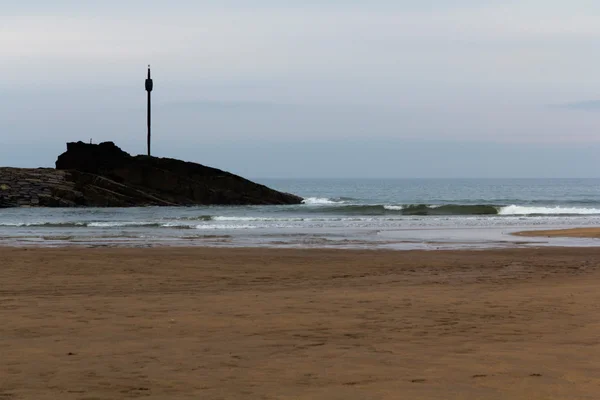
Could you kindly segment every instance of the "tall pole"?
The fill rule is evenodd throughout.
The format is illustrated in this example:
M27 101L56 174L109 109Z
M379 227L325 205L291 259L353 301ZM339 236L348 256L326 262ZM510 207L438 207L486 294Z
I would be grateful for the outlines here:
M151 154L151 92L153 89L153 82L151 76L150 65L148 65L148 73L147 78L145 82L145 86L147 93L147 153L149 157Z

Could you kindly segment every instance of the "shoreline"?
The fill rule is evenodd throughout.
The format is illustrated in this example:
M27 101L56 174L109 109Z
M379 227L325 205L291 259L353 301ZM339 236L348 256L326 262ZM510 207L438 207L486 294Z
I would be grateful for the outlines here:
M262 399L395 399L402 396L413 399L566 399L594 397L600 382L596 360L600 358L599 321L600 248L519 248L515 249L412 251L376 250L219 248L2 248L0 254L0 346L3 362L0 366L0 396L12 399L149 398Z
M206 235L198 238L160 239L145 240L124 238L126 240L96 240L74 239L70 236L55 236L24 240L18 237L0 237L0 250L5 249L148 249L212 250L229 250L296 251L379 251L383 252L432 251L481 251L554 248L559 249L588 248L600 247L594 239L600 238L600 228L576 228L572 229L520 231L505 231L486 229L488 237L482 238L475 235L448 240L415 236L371 240L367 239L342 240L330 239L327 235L311 237L307 240L289 241L268 239L262 242L258 240L254 241L230 235ZM434 230L424 230L421 232L437 232ZM409 235L419 230L409 230ZM459 231L470 231L464 228Z
M382 231L357 231L346 237L334 229L321 232L309 231L291 234L289 232L250 234L235 234L230 232L210 234L199 234L187 237L169 237L143 238L126 232L123 237L117 236L97 236L48 234L36 236L0 236L0 248L38 248L42 249L65 248L113 248L117 249L138 248L209 249L318 250L355 250L410 251L417 250L428 251L479 250L534 248L592 248L598 246L594 238L600 238L600 228L569 228L553 230L519 230L514 227L461 227L457 228L444 228L402 229Z
M530 237L565 238L573 238L596 239L600 239L600 227L586 227L584 228L580 227L578 228L559 229L543 230L535 230L521 231L512 233L513 236Z

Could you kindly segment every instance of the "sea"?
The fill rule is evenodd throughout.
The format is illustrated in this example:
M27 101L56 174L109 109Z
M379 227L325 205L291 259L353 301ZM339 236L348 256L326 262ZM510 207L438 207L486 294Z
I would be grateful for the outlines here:
M254 181L278 190L302 196L306 200L300 205L272 206L201 206L179 207L91 208L14 208L0 209L0 245L17 246L45 246L132 247L173 246L315 248L426 250L467 248L471 249L542 246L597 246L595 239L528 238L512 235L517 231L600 226L600 179L255 179Z

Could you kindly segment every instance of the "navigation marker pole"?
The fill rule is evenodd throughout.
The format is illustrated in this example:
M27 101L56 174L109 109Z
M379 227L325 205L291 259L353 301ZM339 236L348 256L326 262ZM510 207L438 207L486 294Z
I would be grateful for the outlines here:
M150 65L148 65L148 73L147 78L145 82L145 88L148 93L147 100L147 130L148 128L147 137L147 152L149 157L151 154L151 92L153 89L153 81L151 77Z

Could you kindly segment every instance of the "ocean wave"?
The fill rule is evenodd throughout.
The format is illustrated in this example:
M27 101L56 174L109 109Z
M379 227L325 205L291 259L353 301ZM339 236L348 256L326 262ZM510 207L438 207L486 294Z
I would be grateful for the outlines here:
M483 215L498 215L498 207L493 205L457 205L453 204L435 205L428 205L421 204L417 205L409 205L404 207L401 211L403 215Z
M61 222L63 223L45 222L17 223L0 223L0 227L13 227L36 228L83 228L87 227L94 228L102 228L151 227L182 228L193 228L189 225L178 223L143 222L124 222L114 221L112 222L106 221L100 222Z
M225 230L229 230L252 229L256 229L260 226L245 224L200 224L195 227L195 229L202 230L218 230L220 229Z
M563 215L600 215L600 208L567 207L563 206L538 206L500 205L478 204L473 205L459 204L406 204L402 205L343 205L317 208L314 212L346 215L353 216L359 215L372 216L384 216L388 215L409 216L466 216L471 215L475 216L496 215L504 216Z
M177 223L175 222L168 222L170 223L157 224L156 228L157 227L165 228L180 229L194 229L193 225Z
M310 197L303 200L302 203L308 205L326 205L343 204L347 201L346 200L340 199L320 198L314 197Z
M403 210L405 207L401 205L385 205L384 208L385 210L398 211Z
M88 227L104 228L123 227L158 227L162 224L155 222L137 222L133 221L129 222L109 221L104 221L102 222L89 222L84 224Z
M213 221L224 221L222 222L231 221L235 221L258 222L277 222L281 221L290 222L300 222L304 220L304 218L298 217L260 217L228 216L217 216L213 217Z
M324 207L314 211L317 212L332 213L346 215L354 215L381 216L389 215L408 216L447 215L494 215L498 214L498 207L490 205L458 205L450 204L442 205L409 204L405 205L345 205L334 207Z
M209 221L213 220L214 217L211 215L202 215L198 216L189 216L175 218L178 220L185 221Z
M61 222L63 223L57 222L58 223L52 222L29 222L25 223L25 222L21 223L13 222L4 222L0 223L0 227L44 227L49 228L72 227L83 227L87 225L83 222Z
M511 206L500 207L498 214L501 215L600 215L600 209L596 208L569 207L557 206L551 207L533 206L529 206L509 205Z

